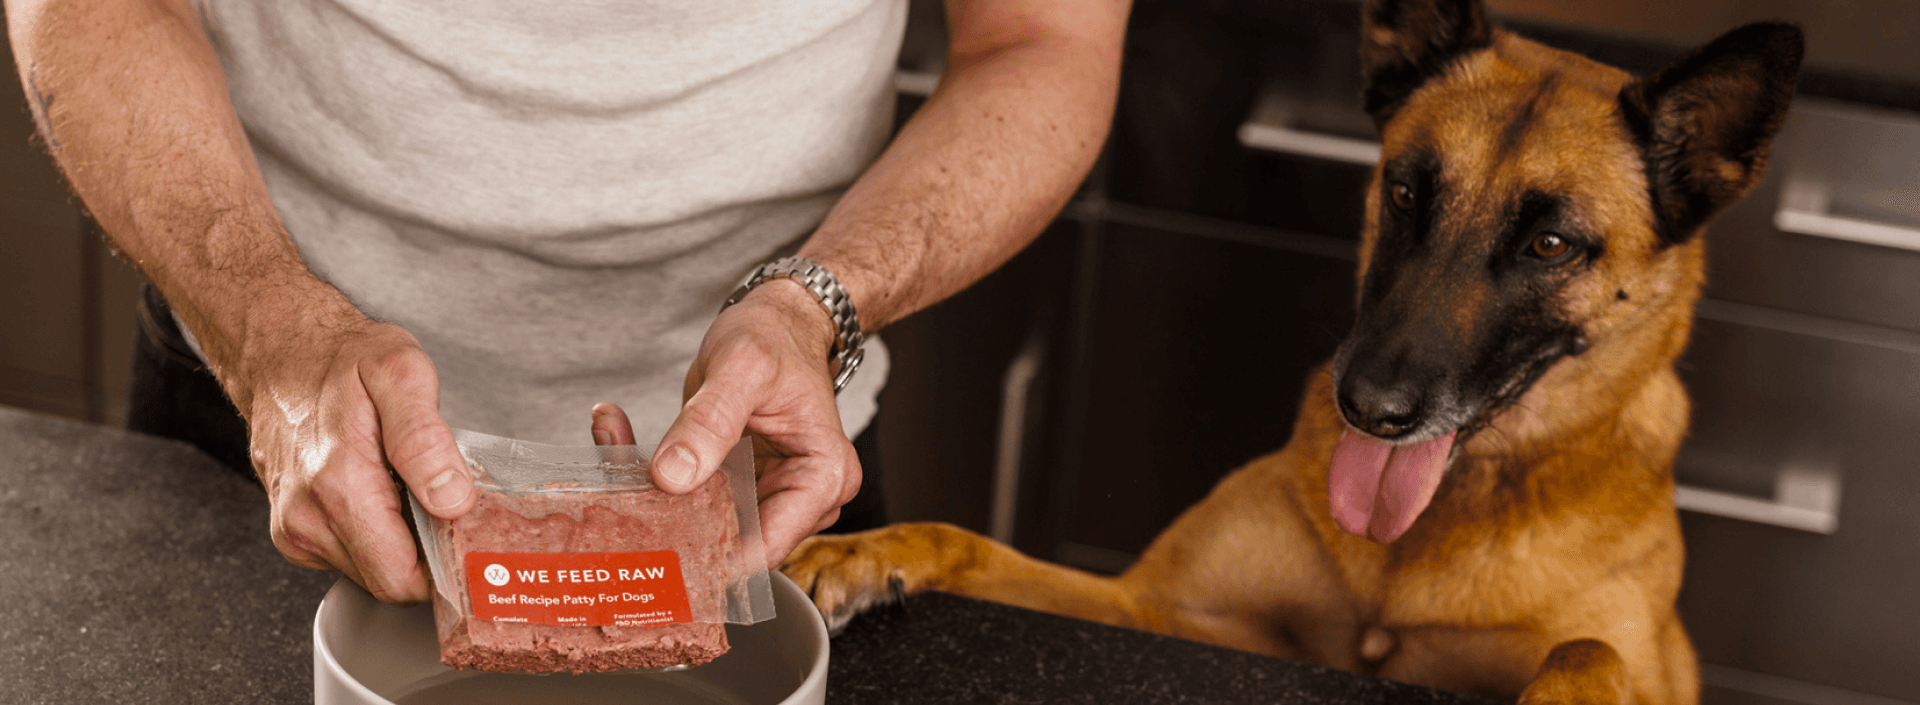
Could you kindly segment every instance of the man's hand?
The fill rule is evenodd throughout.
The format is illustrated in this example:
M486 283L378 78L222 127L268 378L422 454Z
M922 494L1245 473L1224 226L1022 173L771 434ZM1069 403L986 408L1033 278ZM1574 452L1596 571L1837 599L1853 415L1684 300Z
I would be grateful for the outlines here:
M744 432L752 433L757 464L759 511L769 567L777 566L802 539L831 525L839 517L839 508L857 494L861 475L858 459L840 423L827 356L836 329L814 295L790 279L768 281L719 316L708 332L686 378L686 404L661 441L652 469L654 484L672 493L684 493L700 485L716 470ZM629 444L635 441L624 413L609 403L594 407L594 439L601 444Z
M431 513L446 520L463 515L474 503L473 483L446 424L438 414L438 384L433 366L414 338L398 326L363 319L318 333L272 368L269 384L254 385L248 414L253 462L269 495L273 543L291 562L307 568L339 570L385 603L404 604L427 600L429 587L400 508L401 499L387 470L390 464Z

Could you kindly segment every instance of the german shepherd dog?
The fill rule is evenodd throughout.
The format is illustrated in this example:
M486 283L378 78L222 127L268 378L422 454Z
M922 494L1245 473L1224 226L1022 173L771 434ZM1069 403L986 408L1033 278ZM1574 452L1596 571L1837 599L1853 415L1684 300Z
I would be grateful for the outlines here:
M1798 28L1766 22L1738 28L1644 78L1527 40L1493 25L1478 0L1369 0L1363 11L1364 104L1379 128L1384 150L1372 177L1359 256L1356 323L1332 360L1312 374L1289 445L1236 471L1165 530L1123 576L1104 577L1049 564L949 524L901 524L857 535L809 539L783 566L836 628L860 610L900 592L937 590L1454 690L1523 702L1694 703L1699 691L1697 659L1675 609L1684 560L1670 467L1686 429L1690 405L1675 370L1703 284L1703 224L1757 182L1792 95L1803 46Z

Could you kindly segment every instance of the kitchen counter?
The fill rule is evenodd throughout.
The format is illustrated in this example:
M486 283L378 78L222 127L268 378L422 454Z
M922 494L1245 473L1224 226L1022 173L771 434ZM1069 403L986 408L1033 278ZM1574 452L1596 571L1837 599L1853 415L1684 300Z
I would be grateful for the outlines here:
M0 702L298 703L312 700L311 619L335 573L300 569L286 562L271 545L262 489L186 445L123 431L0 407L0 606ZM1108 703L1137 702L1468 703L1476 699L1174 639L934 593L862 616L833 642L829 703Z
M312 698L311 621L319 600L338 575L291 566L270 544L266 501L260 487L189 446L126 431L0 408L0 559L0 693L0 703L141 703L310 702Z
M1320 705L1486 703L1490 701L1245 652L938 593L927 593L856 617L832 643L828 695L828 705L1029 703L1105 705L1115 703L1296 703Z

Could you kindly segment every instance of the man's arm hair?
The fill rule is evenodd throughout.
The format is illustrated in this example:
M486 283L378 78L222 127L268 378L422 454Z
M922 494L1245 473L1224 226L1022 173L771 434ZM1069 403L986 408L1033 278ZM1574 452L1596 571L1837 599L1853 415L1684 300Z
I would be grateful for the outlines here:
M873 330L949 296L1003 264L1041 232L1067 202L1096 159L1110 127L1118 88L1122 46L1129 4L1124 0L953 0L948 4L949 48L947 66L938 88L871 168L849 190L800 252L826 265L852 293L862 327Z

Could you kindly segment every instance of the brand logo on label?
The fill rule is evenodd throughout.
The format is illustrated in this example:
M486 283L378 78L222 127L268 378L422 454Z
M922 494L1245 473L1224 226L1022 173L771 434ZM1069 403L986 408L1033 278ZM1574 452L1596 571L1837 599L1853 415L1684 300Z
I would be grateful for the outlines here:
M494 563L487 566L484 570L484 579L490 584L496 586L504 586L509 582L511 577L508 569L504 566L498 563Z
M492 621L561 625L630 627L693 621L687 587L675 550L640 552L600 553L511 553L476 552L465 555L469 605L475 618Z

